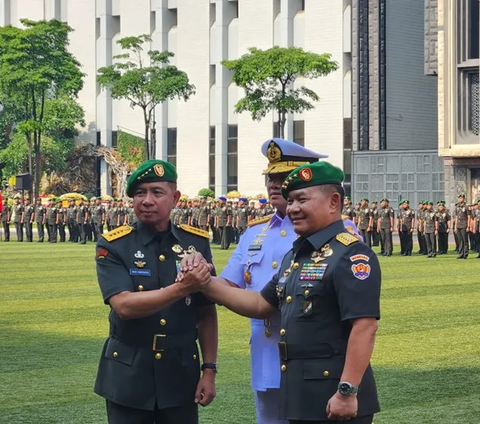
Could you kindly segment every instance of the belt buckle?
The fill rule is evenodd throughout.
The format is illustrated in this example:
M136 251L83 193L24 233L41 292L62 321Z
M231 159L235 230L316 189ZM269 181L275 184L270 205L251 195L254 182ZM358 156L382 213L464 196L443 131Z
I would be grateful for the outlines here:
M286 361L288 360L287 345L287 343L285 342L279 342L278 345L279 350L280 358Z
M155 334L153 339L153 343L152 350L155 351L159 352L163 352L166 350L167 340L167 335L165 334Z

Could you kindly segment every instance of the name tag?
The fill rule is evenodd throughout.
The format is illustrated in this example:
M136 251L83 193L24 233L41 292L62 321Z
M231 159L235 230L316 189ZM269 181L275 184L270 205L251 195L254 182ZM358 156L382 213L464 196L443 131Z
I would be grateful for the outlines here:
M248 250L249 251L257 251L261 250L262 246L263 245L249 245Z
M129 271L131 276L143 276L147 277L151 276L151 270L147 269L130 269Z

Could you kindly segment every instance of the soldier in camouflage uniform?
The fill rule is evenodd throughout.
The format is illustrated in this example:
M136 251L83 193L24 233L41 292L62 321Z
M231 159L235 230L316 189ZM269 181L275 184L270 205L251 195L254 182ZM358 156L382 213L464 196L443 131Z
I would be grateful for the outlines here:
M378 231L377 230L377 226L376 224L378 220L378 216L379 212L378 207L378 202L373 200L371 209L373 217L372 230L372 245L376 247L377 246L379 246L380 240L380 235Z
M1 220L4 232L4 241L9 242L10 240L10 227L9 227L11 220L11 209L9 205L8 204L8 199L6 196L3 200L3 210L1 214Z
M475 215L473 217L472 215L473 229L473 233L475 234L476 240L476 244L479 248L478 250L478 254L477 258L480 258L480 199L477 199L477 207L475 211Z
M67 209L67 225L69 233L69 242L76 243L78 242L78 225L76 220L77 210L74 199L70 199L69 202L69 206Z
M15 225L17 237L17 242L23 242L24 217L24 208L21 197L17 195L14 200L15 203L13 207L13 218Z
M198 227L204 231L208 231L208 227L209 225L208 221L209 215L209 208L207 204L206 198L202 198L199 205L198 210Z
M255 207L255 201L251 200L249 204L248 211L248 223L257 218L257 211Z
M46 210L46 220L48 232L48 243L57 243L57 217L58 211L55 204L55 199L51 198L49 202L48 206Z
M450 213L446 210L445 206L445 202L439 200L438 205L437 213L438 229L438 254L446 254L448 251L448 237L450 230L451 221L451 217Z
M423 225L424 213L426 209L426 203L427 202L423 201L419 203L419 208L417 212L417 236L419 247L419 254L427 255L427 248L425 238L425 236L423 232Z
M240 198L239 200L239 204L237 214L237 220L236 224L238 229L239 239L243 234L246 230L248 223L248 209L246 204L247 200L246 198Z
M349 219L353 221L354 215L354 211L351 202L351 198L348 196L347 195L344 199L344 206L342 211L342 215L344 215L348 217Z
M126 220L126 225L133 226L137 221L138 220L133 207L133 201L131 198L128 202L128 206Z
M80 199L77 208L76 220L77 220L79 238L78 243L81 244L86 244L86 236L85 227L88 216L88 211L87 206L83 204L83 199Z
M57 200L57 225L59 236L59 242L64 242L66 241L66 237L65 226L67 218L67 211L63 206L63 204L61 200Z
M220 197L219 200L218 210L216 220L216 228L218 229L221 246L221 250L226 250L229 248L230 240L230 234L232 215L232 211L231 207L227 206L226 199L225 197Z
M429 201L426 206L427 206L426 210L423 215L423 233L425 234L427 249L428 258L432 258L436 257L436 237L438 234L438 218L436 213L433 209L433 202Z
M455 232L457 233L459 242L459 248L458 255L457 259L467 259L469 251L468 235L467 230L469 229L470 219L470 213L466 204L465 203L465 195L461 194L458 197L459 201L457 206L455 210Z
M35 209L33 205L31 205L28 198L26 198L24 202L25 206L25 219L26 241L29 242L33 242L33 223L35 215Z
M44 231L46 219L46 211L43 205L42 206L42 202L41 198L37 198L36 203L34 214L34 219L36 223L37 227L38 237L38 243L43 243L44 239Z
M97 242L99 238L103 233L103 227L105 222L105 218L106 212L104 207L101 202L101 198L93 198L95 204L91 210L94 241Z
M381 240L381 256L391 256L393 252L393 244L392 235L394 224L394 210L389 205L389 200L385 198L381 200L381 206L377 223L377 230L380 234Z
M364 241L370 248L372 244L371 236L372 238L373 214L369 205L369 199L363 198L361 202L361 206L357 218L357 226Z
M209 212L208 219L209 225L212 231L213 238L212 243L216 245L220 245L220 241L218 229L216 226L217 216L217 204L215 200L212 200L209 206Z

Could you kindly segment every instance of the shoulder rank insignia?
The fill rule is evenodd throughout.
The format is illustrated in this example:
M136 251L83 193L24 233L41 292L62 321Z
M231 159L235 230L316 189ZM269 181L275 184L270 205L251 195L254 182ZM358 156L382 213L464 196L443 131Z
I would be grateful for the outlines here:
M346 220L350 218L346 215L342 214L341 217L344 222Z
M111 242L123 237L129 234L133 231L133 227L127 226L122 226L120 227L115 229L107 233L103 234L103 237L109 242Z
M210 235L209 232L202 230L185 224L181 224L177 227L185 231L196 235L202 237L209 239L210 239Z
M263 217L259 218L253 220L248 223L247 227L251 227L256 225L264 223L269 222L273 215L273 214Z
M340 233L336 236L336 240L340 242L342 244L346 246L348 246L354 243L359 241L359 239L351 234L346 232L342 232L344 233Z

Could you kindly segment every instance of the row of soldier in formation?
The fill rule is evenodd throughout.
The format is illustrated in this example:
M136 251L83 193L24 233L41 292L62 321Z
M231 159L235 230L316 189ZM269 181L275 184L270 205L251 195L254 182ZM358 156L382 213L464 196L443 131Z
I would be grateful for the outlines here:
M395 217L394 209L390 207L388 199L382 199L379 206L375 200L370 206L368 199L364 198L354 208L349 198L345 199L343 214L349 217L357 226L367 246L376 246L381 245L381 255L386 256L391 256L393 251L392 234L395 230L399 234L402 256L411 256L413 248L413 234L416 229L419 248L419 253L426 255L430 258L434 258L437 254L446 254L448 250L448 241L449 233L453 232L458 259L467 259L470 249L478 254L477 258L480 258L480 198L473 205L467 205L465 201L465 195L460 194L452 214L447 208L444 201L438 201L435 209L432 201L424 201L420 202L416 211L411 208L409 200L402 200L399 204L399 209Z
M10 241L10 225L14 222L17 240L21 242L25 241L33 243L33 230L36 225L39 244L44 241L46 228L49 243L66 242L66 228L68 228L69 242L84 244L88 241L97 241L99 235L103 233L105 225L108 232L120 226L133 224L136 220L131 200L125 201L114 199L108 201L108 207L104 206L101 199L93 197L89 201L68 199L68 207L64 207L62 199L50 198L47 207L43 205L41 198L37 198L35 204L31 204L28 198L17 196L13 199L13 206L9 206L8 199L4 198L0 214L3 230L4 241Z
M220 246L221 250L228 250L231 243L238 243L240 237L245 231L249 223L253 220L274 214L275 210L266 199L258 199L258 202L244 198L230 200L224 197L210 200L203 198L196 200L181 199L171 213L171 221L176 225L186 224L207 231L211 230L213 238L212 242Z

